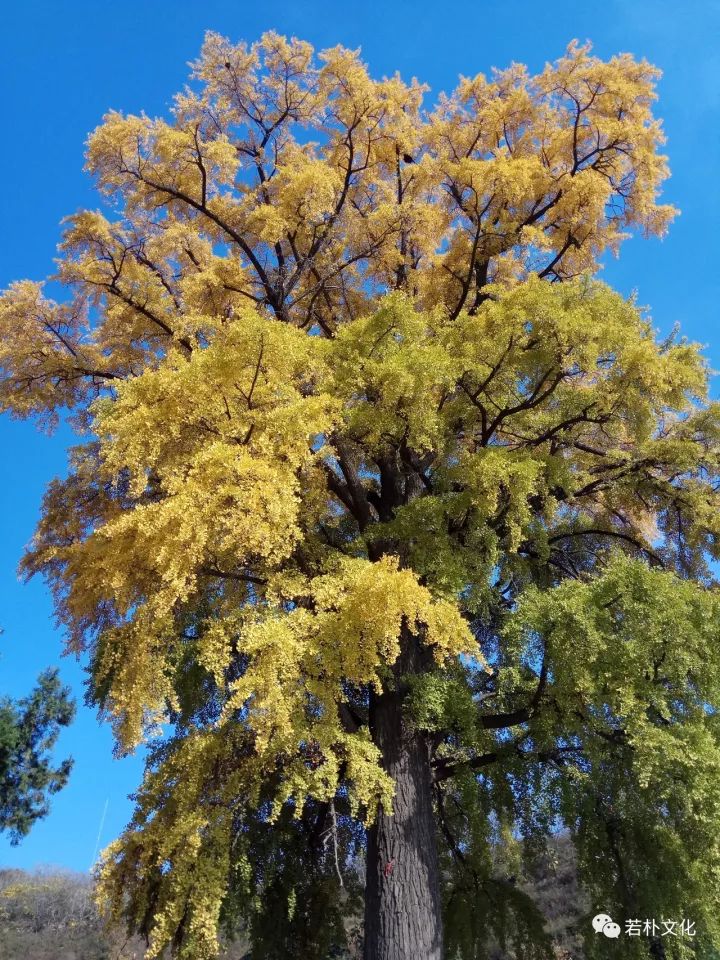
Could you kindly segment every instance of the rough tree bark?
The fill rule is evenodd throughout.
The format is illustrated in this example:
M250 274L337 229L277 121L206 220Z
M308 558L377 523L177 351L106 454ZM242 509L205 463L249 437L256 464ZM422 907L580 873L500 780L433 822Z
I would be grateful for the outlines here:
M403 654L394 668L394 688L371 696L370 725L374 741L381 749L385 768L396 783L392 812L381 809L368 835L365 916L364 960L441 960L443 952L443 937L438 858L432 797L432 777L427 744L422 734L413 730L405 715L402 676L415 671L420 663L417 639L408 634L403 637Z

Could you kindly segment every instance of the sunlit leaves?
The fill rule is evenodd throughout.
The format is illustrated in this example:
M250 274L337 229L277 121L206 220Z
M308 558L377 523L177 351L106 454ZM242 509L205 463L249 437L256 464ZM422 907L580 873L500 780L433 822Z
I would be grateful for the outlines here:
M661 128L652 111L657 70L624 54L603 63L577 44L534 77L522 66L466 78L427 111L422 83L373 79L357 53L338 47L316 55L309 44L271 34L248 46L210 34L169 119L109 113L88 142L88 164L108 209L77 213L67 221L56 277L71 290L67 303L52 302L35 282L16 283L0 297L0 405L51 424L67 408L87 435L71 453L69 476L51 483L23 570L47 576L72 650L90 657L92 700L112 719L121 752L160 734L131 826L105 856L101 889L108 908L148 933L153 957L169 945L182 957L212 957L221 906L229 892L267 885L250 837L277 835L279 887L290 914L297 909L296 887L281 889L299 841L310 843L313 875L329 874L318 844L337 805L348 859L380 803L391 806L393 787L370 729L368 704L380 689L407 698L407 722L428 739L457 949L476 960L482 931L456 918L480 888L496 890L498 935L513 915L523 956L543 946L536 915L497 872L536 846L562 818L575 832L587 883L618 903L633 871L602 854L620 809L638 862L683 873L686 896L710 931L716 885L700 907L698 877L715 851L718 687L711 560L719 558L718 408L707 400L707 366L696 346L676 338L659 343L645 313L590 277L602 256L633 230L661 236L675 212L659 200L667 170ZM668 886L648 884L647 910L668 906ZM411 677L402 673L408 637L418 646ZM241 910L262 928L255 889ZM638 841L641 822L652 823L652 850Z

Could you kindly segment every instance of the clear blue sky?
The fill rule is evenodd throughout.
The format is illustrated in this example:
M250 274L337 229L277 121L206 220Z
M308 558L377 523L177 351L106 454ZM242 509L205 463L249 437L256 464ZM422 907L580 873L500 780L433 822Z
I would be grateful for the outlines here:
M637 288L641 303L650 305L657 327L666 332L677 320L690 337L705 343L713 366L720 367L718 238L720 212L720 0L604 0L562 0L541 4L534 0L411 0L248 3L243 0L151 0L122 5L83 0L27 1L6 6L0 43L0 88L3 92L4 120L0 167L3 226L0 242L0 288L19 278L41 279L52 271L61 218L83 206L98 206L89 181L82 172L84 140L108 108L160 115L187 78L187 62L197 55L205 29L251 40L268 28L307 39L317 46L359 46L376 76L398 71L430 83L433 93L454 86L456 78L521 60L535 70L562 53L570 38L591 39L601 57L625 50L647 58L664 70L657 113L664 119L673 174L664 196L683 210L664 242L634 239L623 246L620 261L608 264L604 278L626 293ZM0 692L18 696L28 691L42 667L60 662L62 675L82 700L83 669L68 658L60 659L62 637L54 626L48 594L42 583L19 584L14 570L33 529L43 489L52 476L64 472L67 430L47 439L29 425L0 418L0 626ZM143 767L139 758L113 760L110 730L98 727L94 713L81 705L73 728L63 734L60 751L74 755L75 767L69 787L54 799L52 814L16 849L0 838L0 865L28 867L52 863L86 871L92 861L106 800L109 806L100 839L103 846L119 832L132 810L127 795L136 787Z

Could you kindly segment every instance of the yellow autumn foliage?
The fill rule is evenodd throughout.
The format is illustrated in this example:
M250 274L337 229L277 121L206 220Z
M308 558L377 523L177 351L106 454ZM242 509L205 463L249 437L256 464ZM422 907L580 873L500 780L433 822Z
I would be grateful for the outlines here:
M55 304L34 281L17 282L0 296L0 406L51 425L68 408L83 441L71 451L69 475L51 484L23 571L47 576L72 650L90 657L92 697L114 725L121 752L175 729L150 763L132 824L104 856L99 893L109 911L147 929L154 958L170 944L186 960L215 956L218 919L243 825L343 799L348 817L368 823L392 802L394 786L364 708L373 698L413 690L419 725L448 720L433 741L434 770L471 763L480 748L508 749L487 732L503 725L462 726L464 705L477 715L482 684L501 673L493 693L509 718L538 682L522 644L538 644L530 614L551 620L539 600L518 606L524 591L582 580L606 562L610 545L702 581L719 550L718 409L707 400L707 368L696 346L679 339L659 344L647 315L589 276L630 230L661 236L675 213L658 195L667 172L661 128L652 111L657 70L624 54L603 62L578 43L534 77L523 66L463 79L428 112L422 83L372 78L358 53L338 47L316 55L309 44L270 33L251 46L210 34L169 119L109 113L88 141L87 166L106 202L106 212L81 211L68 219L57 270L69 300ZM502 656L485 633L516 607L519 625Z

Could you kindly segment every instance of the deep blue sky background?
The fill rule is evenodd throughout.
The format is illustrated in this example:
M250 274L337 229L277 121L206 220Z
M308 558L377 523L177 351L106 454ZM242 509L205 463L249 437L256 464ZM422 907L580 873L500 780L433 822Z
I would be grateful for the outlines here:
M167 111L172 95L182 86L207 28L250 41L269 28L306 39L321 48L338 44L361 48L376 76L398 71L431 84L431 97L455 84L458 74L469 75L518 60L536 70L562 53L571 38L591 39L601 57L625 50L647 58L664 70L657 113L664 119L673 174L664 197L683 210L664 242L634 239L623 246L620 260L609 263L603 277L625 293L638 289L640 303L650 305L656 325L665 333L677 321L688 336L705 343L713 367L720 367L718 236L720 222L720 0L604 0L556 0L546 5L533 0L412 0L249 3L242 0L146 0L124 5L87 0L26 1L4 7L0 45L0 86L3 109L3 143L0 152L0 288L19 278L41 279L52 271L61 218L83 206L98 206L90 181L82 172L84 140L108 108L156 115ZM16 564L33 530L43 489L52 476L64 472L67 429L45 438L30 425L0 418L0 627L0 694L27 694L43 666L60 663L63 676L82 700L83 672L75 662L61 657L62 637L53 624L49 595L41 582L21 585L15 575ZM61 737L61 752L73 754L76 763L69 787L54 799L52 814L16 849L0 837L0 865L30 867L50 863L87 871L93 858L104 808L109 803L100 838L101 847L117 835L133 809L127 796L141 779L141 759L113 760L110 730L98 727L94 712L80 705L76 724Z

